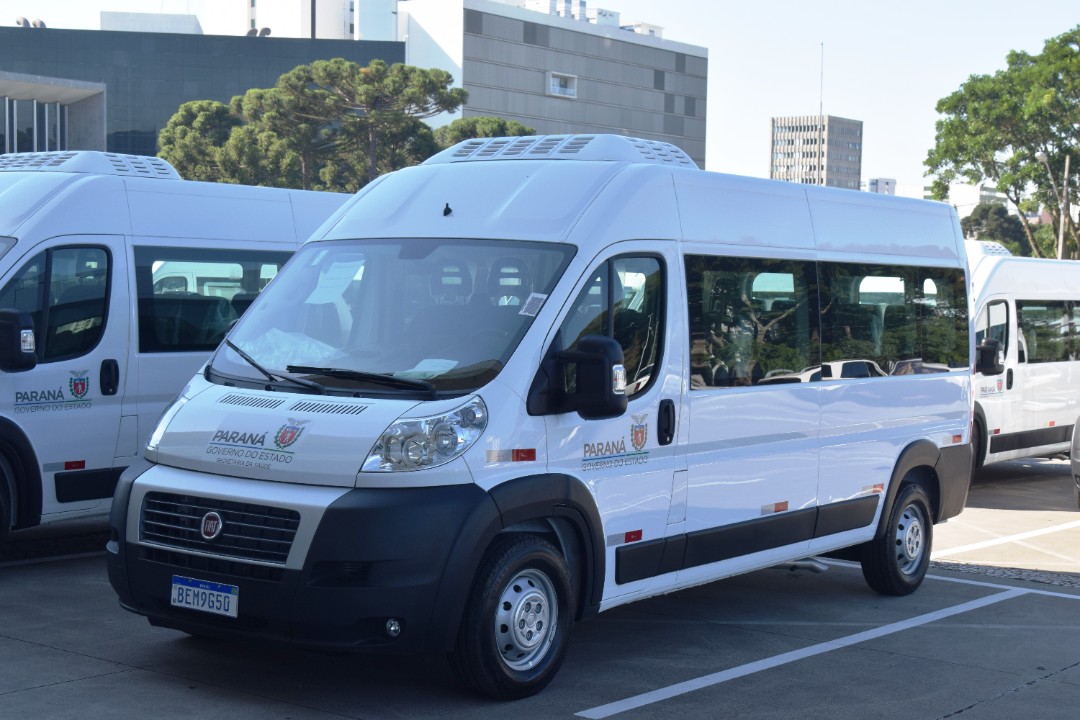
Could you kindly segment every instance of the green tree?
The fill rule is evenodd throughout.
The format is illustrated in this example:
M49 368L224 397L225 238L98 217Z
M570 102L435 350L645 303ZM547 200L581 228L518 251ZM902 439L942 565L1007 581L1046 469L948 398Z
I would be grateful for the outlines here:
M367 158L367 182L379 176L380 143L383 137L392 137L406 127L409 120L422 120L444 112L454 112L467 100L467 92L460 88L451 88L452 75L440 69L427 69L401 64L388 65L380 60L372 60L366 68L337 57L332 60L315 62L310 66L312 83L329 93L334 120L341 120L340 141L343 148L357 152Z
M1002 244L1015 254L1027 254L1028 242L1022 221L1016 216L1010 215L1005 207L997 203L979 203L969 216L961 219L961 228L965 238L983 241L994 241ZM1045 252L1046 248L1040 247L1040 251Z
M160 156L174 166L183 178L192 180L217 181L222 179L220 164L220 151L233 129L241 124L241 120L231 114L227 105L215 101L201 100L184 103L166 124L159 135Z
M490 116L479 116L457 119L448 124L438 128L434 132L434 138L440 149L445 149L465 140L477 138L520 136L535 135L535 130L516 121Z
M1018 207L1027 207L1025 200L1031 188L1053 214L1058 212L1058 205L1046 168L1034 158L1037 152L1045 152L1059 185L1066 152L1080 142L1080 125L1076 121L1076 108L1080 102L1080 31L1079 27L1047 41L1041 54L1036 55L1015 51L1008 53L1006 68L991 75L973 75L955 92L938 102L937 111L943 116L937 121L935 145L929 152L925 163L929 171L935 174L934 191L938 199L946 196L949 184L961 179L973 184L990 179ZM1026 218L1021 216L1027 248L1025 254L1044 255ZM1072 170L1068 185L1073 188L1080 166L1079 161ZM1074 247L1076 243L1076 228L1071 228Z

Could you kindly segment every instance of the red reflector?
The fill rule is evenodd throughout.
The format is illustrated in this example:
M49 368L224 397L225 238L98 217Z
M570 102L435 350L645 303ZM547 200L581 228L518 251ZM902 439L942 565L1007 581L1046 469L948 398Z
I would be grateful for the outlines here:
M64 466L64 470L78 470L85 469L86 464L84 459L77 461L65 461Z
M994 429L993 434L996 435L1000 434L1001 430L999 429Z
M643 533L641 529L633 531L626 532L624 538L624 542L627 543L636 542L641 540L643 536Z
M536 461L536 449L514 449L512 452L512 462L529 461Z
M1056 425L1056 421L1050 421L1049 423L1049 427L1053 427Z
M962 440L962 436L960 435L953 435L952 438L952 442L955 444L959 444Z
M775 504L775 512L785 512L789 509L789 505L788 501L784 501Z

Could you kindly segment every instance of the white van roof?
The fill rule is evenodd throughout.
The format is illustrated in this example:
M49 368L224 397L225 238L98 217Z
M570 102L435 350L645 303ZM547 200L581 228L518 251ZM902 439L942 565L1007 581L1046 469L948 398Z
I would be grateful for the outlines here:
M0 236L37 238L64 235L119 234L150 238L200 238L226 241L237 240L280 241L295 245L305 239L352 196L340 193L318 192L183 180L170 164L159 158L90 151L0 154Z
M85 173L180 180L182 178L172 165L161 158L92 151L63 151L59 152L15 153L0 155L0 172L30 171L76 173Z
M962 239L955 210L947 204L702 171L682 151L670 144L612 135L560 135L467 140L438 154L421 165L386 174L363 188L325 232L324 238L362 238L457 237L572 242L596 248L625 239L669 239L761 250L767 255L770 248L799 249L850 259L852 255L880 258L916 257L950 264L963 257Z

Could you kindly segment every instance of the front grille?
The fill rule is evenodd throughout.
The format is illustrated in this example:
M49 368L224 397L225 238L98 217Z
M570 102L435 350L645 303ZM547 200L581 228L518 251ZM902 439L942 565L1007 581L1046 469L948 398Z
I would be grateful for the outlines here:
M170 493L150 492L144 498L141 515L140 540L171 548L198 551L220 556L285 565L300 519L299 513L289 509ZM200 532L203 517L212 510L222 517L222 532L212 540L203 539Z

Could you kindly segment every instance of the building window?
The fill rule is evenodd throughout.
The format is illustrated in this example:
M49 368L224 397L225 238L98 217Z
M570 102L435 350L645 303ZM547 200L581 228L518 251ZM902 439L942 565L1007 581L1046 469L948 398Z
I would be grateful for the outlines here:
M577 98L577 76L564 74L555 72L547 72L547 94L554 96L568 98Z

